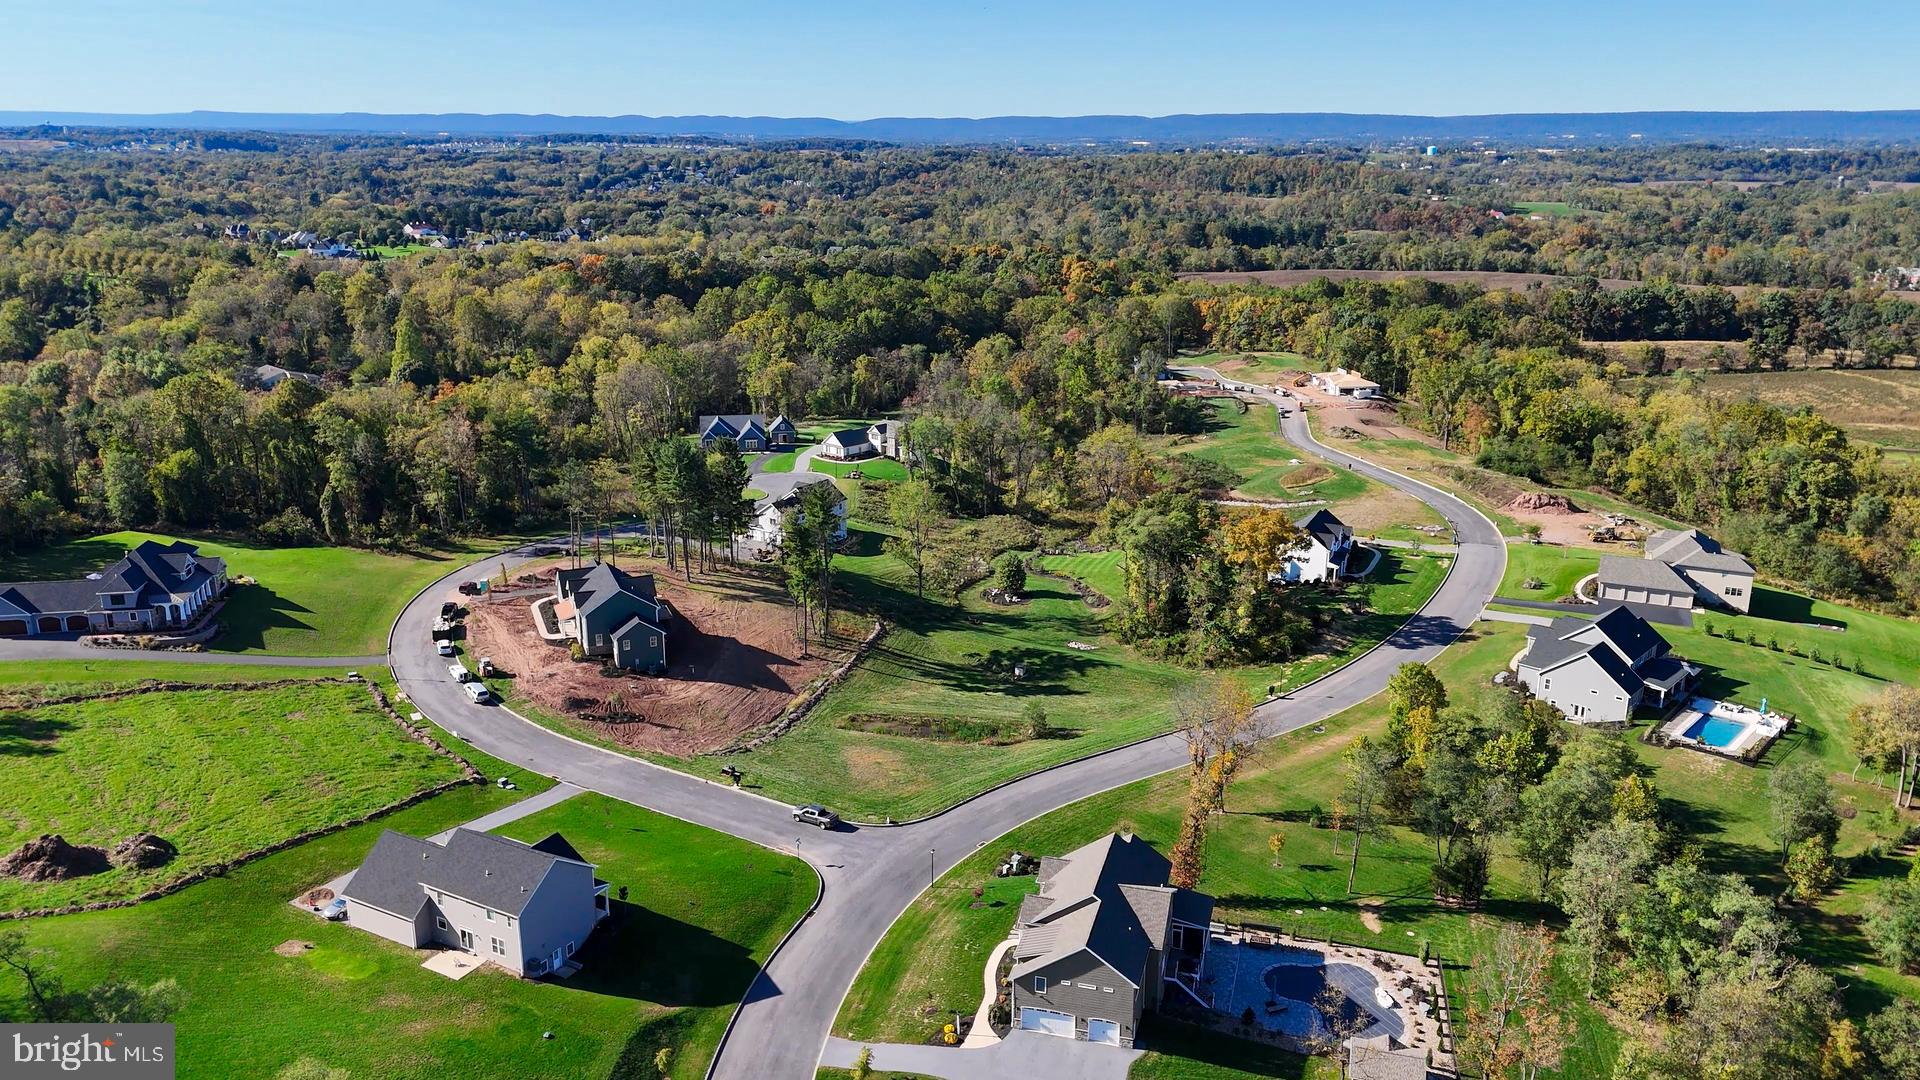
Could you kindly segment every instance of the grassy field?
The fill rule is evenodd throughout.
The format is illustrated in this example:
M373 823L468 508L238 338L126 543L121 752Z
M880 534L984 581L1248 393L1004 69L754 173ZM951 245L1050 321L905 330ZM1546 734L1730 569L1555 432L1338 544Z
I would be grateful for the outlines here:
M1349 471L1333 469L1279 437L1274 407L1256 403L1243 412L1235 399L1212 399L1213 421L1204 436L1175 438L1169 448L1226 465L1242 478L1234 493L1247 498L1280 500L1319 499L1335 503L1377 490L1377 485Z
M1554 544L1515 543L1507 546L1507 568L1496 594L1516 599L1552 601L1571 596L1578 580L1596 571L1600 552ZM1543 587L1536 589L1526 588L1526 581L1538 579Z
M566 982L530 981L485 968L456 983L419 967L423 955L346 926L321 922L287 905L286 900L358 863L384 826L423 836L478 816L526 794L476 786L459 789L380 821L300 846L151 904L27 923L31 942L55 950L62 974L78 985L110 975L138 980L177 978L186 998L177 1022L181 1077L273 1076L302 1061L351 1077L542 1076L650 1076L657 1049L672 1048L669 1076L689 1080L702 1076L724 1024L763 959L816 895L817 879L803 863L708 830L589 793L503 828L522 840L561 830L616 888L628 886L633 904L615 904L614 922L598 931L579 954L585 970ZM274 947L290 940L312 942L313 949L282 957Z
M122 659L111 650L101 650L103 660L56 660L0 661L0 701L24 689L44 698L85 692L90 688L127 688L146 680L207 683L333 678L344 676L349 668L307 667L229 663L208 663ZM377 673L371 668L363 674L371 678Z
M0 755L8 758L9 809L0 814L0 851L10 851L39 833L58 833L71 842L108 848L133 833L153 832L177 846L180 855L164 867L147 871L111 870L92 876L40 884L0 877L0 909L36 908L127 896L301 832L354 817L460 775L457 763L406 737L373 703L365 686L331 682L251 689L155 691L119 698L0 711Z
M1291 384L1292 378L1299 373L1322 369L1302 354L1280 351L1250 351L1246 352L1208 352L1179 357L1174 363L1179 366L1207 366L1236 381L1264 385Z
M205 554L227 559L230 575L252 577L258 584L232 586L220 618L228 629L207 647L213 652L255 652L308 656L351 656L384 654L386 633L399 610L422 587L458 566L467 557L494 549L488 542L424 555L397 555L338 547L269 548L242 541L185 536ZM0 562L0 581L77 576L102 568L145 539L169 542L176 537L140 532L122 532L76 540Z
M1046 571L1080 581L1110 600L1118 601L1125 593L1124 576L1121 565L1122 555L1117 549L1109 551L1040 557L1039 563Z
M1330 1058L1301 1056L1268 1045L1227 1037L1180 1023L1144 1017L1136 1044L1148 1050L1130 1067L1129 1080L1257 1080L1270 1077L1288 1080L1341 1080L1342 1070Z
M1828 370L1708 374L1705 385L1709 395L1734 401L1752 397L1786 408L1812 406L1855 438L1890 448L1920 449L1920 370Z
M959 607L914 600L905 566L888 555L841 556L844 586L861 608L887 620L893 627L875 650L800 725L765 748L730 759L770 795L797 800L818 799L859 820L902 819L932 812L1006 779L1165 731L1171 722L1171 694L1200 675L1191 669L1141 656L1106 633L1104 618L1061 582L1032 578L1028 604L1001 608L970 594ZM1346 623L1333 651L1283 663L1233 671L1259 696L1270 686L1291 687L1326 672L1379 640L1427 601L1444 576L1448 560L1397 552L1386 555L1374 575L1373 612ZM994 745L855 730L847 724L862 717L951 718L994 722L1015 720L1029 700L1041 703L1056 731L1051 737ZM697 759L672 759L673 764L706 776L712 765ZM1016 681L1009 673L1014 664L1024 665L1025 677ZM866 533L865 550L877 549L877 537ZM1090 650L1070 648L1075 641L1096 646Z

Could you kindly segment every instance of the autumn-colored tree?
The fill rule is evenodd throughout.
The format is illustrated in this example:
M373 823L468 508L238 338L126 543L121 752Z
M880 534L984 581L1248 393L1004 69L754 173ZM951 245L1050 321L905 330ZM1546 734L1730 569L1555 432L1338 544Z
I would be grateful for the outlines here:
M1460 1042L1460 1058L1488 1077L1518 1076L1522 1080L1534 1080L1542 1069L1557 1068L1569 1035L1570 1021L1552 999L1555 935L1543 925L1530 927L1503 922L1495 931L1483 919L1473 919L1474 939L1489 942L1470 971L1464 1024Z
M1893 804L1902 808L1912 807L1915 788L1920 788L1920 689L1894 684L1876 698L1855 707L1852 713L1853 749L1862 762L1882 769L1898 769Z
M1259 583L1271 580L1284 572L1288 554L1306 543L1306 535L1283 510L1271 509L1239 515L1227 521L1222 537L1226 561L1251 573Z

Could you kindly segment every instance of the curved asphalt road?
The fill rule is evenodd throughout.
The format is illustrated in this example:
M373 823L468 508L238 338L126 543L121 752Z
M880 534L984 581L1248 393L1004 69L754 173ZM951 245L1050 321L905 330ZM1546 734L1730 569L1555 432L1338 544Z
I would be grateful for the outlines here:
M829 833L793 824L787 805L581 743L531 723L498 706L474 706L446 675L446 661L433 653L429 630L442 600L455 598L454 585L472 571L460 571L441 579L410 603L392 628L388 659L397 680L424 714L489 754L579 786L800 856L819 872L823 885L819 905L793 932L750 988L711 1073L729 1080L810 1080L838 1007L864 960L895 919L935 876L1015 826L1087 796L1179 767L1187 761L1184 741L1175 733L1086 758L1001 787L917 823L891 827L848 827ZM1282 428L1286 438L1329 460L1421 498L1456 524L1460 548L1452 573L1427 605L1381 646L1323 679L1259 709L1265 734L1279 734L1318 722L1377 693L1400 663L1430 660L1476 619L1504 572L1505 547L1492 524L1452 495L1318 444L1294 404ZM529 560L524 549L504 556L509 567ZM496 572L501 556L482 560Z

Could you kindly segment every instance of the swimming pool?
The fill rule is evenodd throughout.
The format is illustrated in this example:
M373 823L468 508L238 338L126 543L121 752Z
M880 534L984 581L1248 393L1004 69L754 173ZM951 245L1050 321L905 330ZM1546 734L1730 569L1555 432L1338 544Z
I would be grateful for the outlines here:
M1740 721L1727 719L1716 715L1709 714L1701 716L1683 732L1683 736L1723 750L1729 747L1746 732L1748 725Z
M1323 964L1285 963L1269 969L1262 977L1273 996L1308 1006L1321 1015L1322 1023L1316 1026L1325 1031L1326 1021L1339 1020L1339 1030L1353 1030L1364 1010L1343 991L1339 991L1337 1004L1331 1014L1321 996L1328 989L1327 969Z

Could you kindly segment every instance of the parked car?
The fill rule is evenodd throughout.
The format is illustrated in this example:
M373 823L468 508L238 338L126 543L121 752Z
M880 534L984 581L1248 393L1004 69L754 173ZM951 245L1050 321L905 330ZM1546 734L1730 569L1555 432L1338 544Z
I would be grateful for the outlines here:
M455 618L459 610L459 603L452 601L445 601L441 606L439 614L439 619L449 621Z
M462 687L473 702L477 704L487 704L492 700L490 691L484 683L475 681L462 683Z
M837 826L840 820L835 813L818 804L807 804L794 807L792 813L795 822L815 825L824 830L831 829Z
M347 917L347 904L344 898L336 897L321 908L319 915L329 921L344 921Z
M460 662L449 665L448 671L456 682L466 683L472 681L474 677L470 671Z
M477 595L480 591L480 587L477 582L469 581L464 581L458 584L458 591L463 595Z
M442 656L451 656L455 655L455 648L451 640L442 640L437 642L436 649L437 653Z

